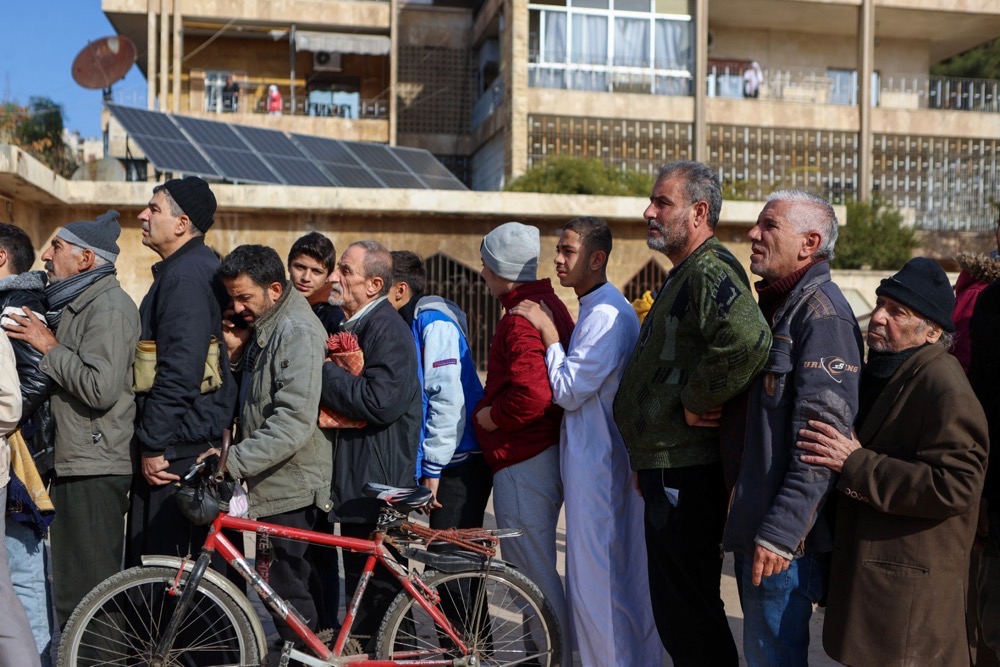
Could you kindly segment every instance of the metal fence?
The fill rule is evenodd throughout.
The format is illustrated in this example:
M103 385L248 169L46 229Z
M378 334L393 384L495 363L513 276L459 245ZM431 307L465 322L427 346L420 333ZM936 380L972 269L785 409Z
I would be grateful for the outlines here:
M465 312L468 319L470 348L478 370L486 371L489 355L489 347L498 322L502 314L502 310L499 300L492 296L485 281L479 273L442 253L438 253L425 259L424 264L427 274L426 293L443 297L455 303Z

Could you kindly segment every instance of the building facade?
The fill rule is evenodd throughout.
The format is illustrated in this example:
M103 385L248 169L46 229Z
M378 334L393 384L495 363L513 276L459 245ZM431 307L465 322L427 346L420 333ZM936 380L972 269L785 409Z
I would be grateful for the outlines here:
M778 187L806 188L837 201L878 195L899 207L918 228L934 231L986 232L997 218L989 198L996 192L1000 129L1000 82L929 76L930 66L1000 35L1000 3L990 0L320 0L269 2L238 0L103 0L102 8L118 32L137 41L149 83L148 107L194 115L232 114L233 121L326 136L428 148L475 190L494 190L550 156L600 157L607 165L647 172L672 159L690 158L708 162L720 172L729 198L759 200ZM282 95L281 115L267 113L267 89L275 84ZM228 75L241 87L235 107L224 91Z

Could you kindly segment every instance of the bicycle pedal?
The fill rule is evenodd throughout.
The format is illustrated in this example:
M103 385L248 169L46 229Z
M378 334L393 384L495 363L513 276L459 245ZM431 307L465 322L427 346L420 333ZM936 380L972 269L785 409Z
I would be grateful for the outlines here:
M291 653L294 647L293 643L285 640L278 663L278 667L289 667L291 657Z

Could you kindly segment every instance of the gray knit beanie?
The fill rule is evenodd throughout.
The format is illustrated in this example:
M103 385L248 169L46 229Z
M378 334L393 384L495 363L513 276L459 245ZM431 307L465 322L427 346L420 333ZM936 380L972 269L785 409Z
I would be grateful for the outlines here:
M508 222L498 227L484 237L481 246L481 255L483 263L499 276L513 282L529 282L537 279L538 258L540 253L540 236L538 228L517 222Z
M56 236L78 247L91 250L98 256L113 264L120 251L116 241L122 231L118 221L119 213L114 210L110 210L91 221L78 221L67 224L58 231Z

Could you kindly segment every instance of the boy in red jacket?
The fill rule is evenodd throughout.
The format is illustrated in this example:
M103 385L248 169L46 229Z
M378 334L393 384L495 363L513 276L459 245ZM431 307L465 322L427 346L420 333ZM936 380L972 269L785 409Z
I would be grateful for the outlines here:
M494 473L494 511L498 527L523 528L523 536L505 541L502 555L535 582L557 613L561 627L566 627L566 598L556 567L556 527L563 499L558 446L562 409L553 403L545 360L545 349L538 331L523 317L510 314L510 309L527 298L550 308L563 346L568 346L573 327L572 317L554 292L549 279L536 280L540 249L538 228L509 221L485 236L481 246L482 274L490 290L505 309L491 343L484 397L476 407L475 426L484 457Z

